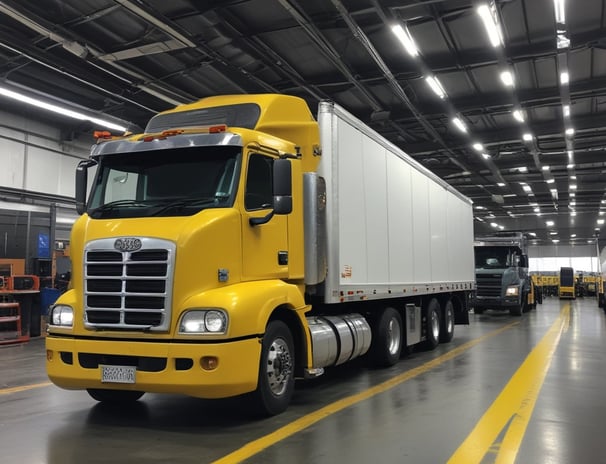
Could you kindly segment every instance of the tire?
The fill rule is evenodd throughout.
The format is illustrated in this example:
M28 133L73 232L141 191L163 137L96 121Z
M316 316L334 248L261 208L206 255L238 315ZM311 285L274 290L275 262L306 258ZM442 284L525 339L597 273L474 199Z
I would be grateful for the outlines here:
M257 415L266 416L276 415L286 410L291 400L294 390L294 370L295 362L293 337L287 325L281 321L271 321L268 325L263 338L257 388L253 393L254 411Z
M402 352L403 340L403 325L400 313L395 309L391 307L381 308L381 312L374 321L371 327L372 331L372 341L370 351L370 357L372 365L376 367L388 367L394 365L400 358Z
M433 350L438 346L440 337L440 329L441 325L440 318L440 306L436 298L432 298L427 306L425 323L426 335L426 339L423 345L426 350Z
M140 391L122 390L100 389L87 389L88 394L94 399L100 402L107 403L129 403L134 402L141 398L145 393Z
M454 334L455 316L454 311L454 305L450 299L445 305L442 317L440 319L440 326L439 343L446 343L450 342L453 338Z
M509 313L510 311L510 315L515 316L520 316L525 312L524 305L525 307L524 300L523 298L519 305L510 308Z

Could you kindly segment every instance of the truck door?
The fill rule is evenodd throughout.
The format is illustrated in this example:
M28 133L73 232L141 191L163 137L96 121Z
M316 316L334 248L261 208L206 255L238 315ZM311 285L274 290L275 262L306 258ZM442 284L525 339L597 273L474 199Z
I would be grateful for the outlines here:
M253 153L248 157L245 185L244 206L242 225L243 248L242 252L243 260L243 280L250 280L269 278L284 278L288 276L287 216L281 215L274 215L266 224L250 225L250 218L266 217L271 211L273 200L272 176L273 158L261 154Z

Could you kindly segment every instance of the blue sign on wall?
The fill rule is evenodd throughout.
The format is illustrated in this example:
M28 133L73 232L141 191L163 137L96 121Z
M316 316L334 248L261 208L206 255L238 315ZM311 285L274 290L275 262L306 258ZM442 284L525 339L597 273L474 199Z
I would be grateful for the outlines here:
M50 249L49 236L48 234L39 233L38 238L38 253L37 258L49 258L51 257L50 253Z

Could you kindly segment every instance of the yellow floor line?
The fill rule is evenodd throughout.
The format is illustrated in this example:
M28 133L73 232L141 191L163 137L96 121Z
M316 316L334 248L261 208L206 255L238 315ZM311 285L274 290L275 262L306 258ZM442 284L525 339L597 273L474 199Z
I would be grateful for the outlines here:
M514 463L531 416L546 375L561 337L562 332L568 327L570 318L570 305L566 304L544 337L531 352L493 403L450 459L447 464L470 464L481 463L487 454L494 455L495 464ZM502 442L496 441L503 435Z
M378 385L330 404L316 411L306 415L266 435L248 443L239 449L213 462L212 464L231 464L242 461L322 420L327 417L355 404L375 396L411 379L425 373L446 362L460 355L474 346L519 324L518 320L466 343L422 365L407 371Z
M45 382L20 386L6 388L0 389L0 395L4 395L9 394L25 391L37 388L40 388L52 385L50 381Z

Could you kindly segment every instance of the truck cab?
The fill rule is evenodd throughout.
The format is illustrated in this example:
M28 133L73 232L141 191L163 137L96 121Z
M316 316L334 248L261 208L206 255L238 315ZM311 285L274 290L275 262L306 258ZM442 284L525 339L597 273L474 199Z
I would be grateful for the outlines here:
M475 313L482 314L486 309L509 310L510 314L518 316L535 306L536 298L534 287L528 272L528 258L525 239L520 233L512 236L499 236L477 239L474 245L476 284L476 290L473 303Z

